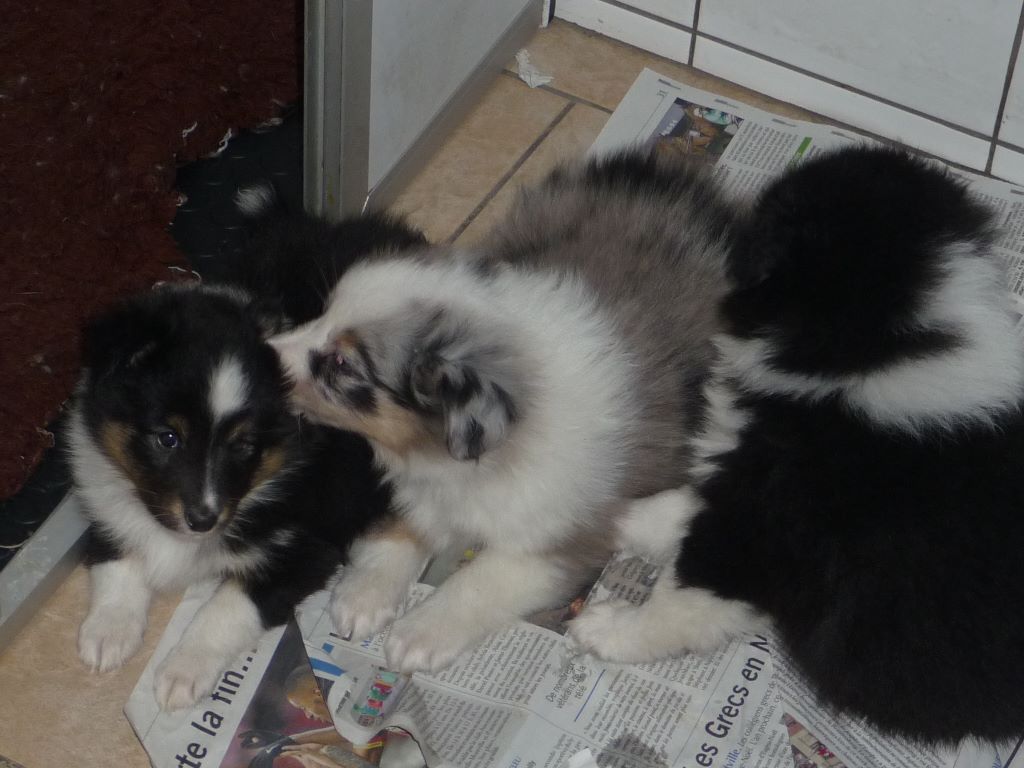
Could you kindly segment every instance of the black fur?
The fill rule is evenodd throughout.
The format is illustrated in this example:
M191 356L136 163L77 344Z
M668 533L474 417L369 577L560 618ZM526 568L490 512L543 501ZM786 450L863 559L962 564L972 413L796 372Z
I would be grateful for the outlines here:
M84 372L76 399L84 440L72 450L83 456L89 451L99 451L133 482L138 503L175 536L190 536L172 502L179 501L185 517L202 506L202 484L210 466L231 507L204 539L205 555L215 552L236 557L230 575L253 601L266 628L285 623L298 602L326 584L358 535L391 519L391 493L375 464L367 441L353 434L301 421L289 411L286 380L276 355L265 340L265 334L319 314L333 278L371 251L424 243L423 236L396 220L379 214L332 224L301 213L289 213L273 198L264 210L254 211L249 244L234 268L234 279L229 286L165 286L121 302L87 325L83 342ZM237 361L250 387L241 413L214 428L208 396L211 372L227 357ZM91 521L86 558L89 566L139 554L112 517L85 506ZM126 437L115 461L104 442L104 430L115 424ZM258 498L248 496L270 468L270 481ZM179 444L167 450L158 439L173 431ZM78 473L79 488L87 488L91 479Z
M375 252L407 250L427 245L426 237L400 219L384 212L375 212L334 223L290 208L269 184L258 187L265 204L248 212L252 222L247 245L238 255L233 271L238 277L236 282L259 298L261 305L273 316L284 317L297 326L322 315L327 296L346 269Z
M904 323L916 313L928 290L939 278L935 249L955 241L973 241L985 246L991 238L990 213L969 197L964 186L933 165L896 150L878 149L869 151L841 152L802 166L780 179L761 197L730 262L731 275L740 287L726 299L725 314L730 332L743 339L761 332L768 326L779 329L782 342L776 352L776 366L795 372L841 373L869 371L910 355L926 355L955 346L958 340L954 329L909 329Z
M1019 408L1005 410L995 423L969 422L907 434L855 411L837 395L815 400L751 389L731 381L747 420L736 449L710 459L716 471L696 488L706 508L692 521L675 568L680 585L705 587L726 598L747 601L773 618L789 650L827 703L865 717L883 730L929 741L953 742L967 736L1001 740L1024 732L1024 611L1024 419ZM812 374L868 372L893 361L914 361L963 343L954 327L933 335L902 334L900 324L922 307L940 275L939 249L954 240L974 242L983 253L992 238L987 211L969 199L961 185L934 167L892 150L854 149L809 162L771 186L762 196L733 254L732 271L740 285L725 302L725 315L736 337L768 337L780 352L772 361L780 369Z

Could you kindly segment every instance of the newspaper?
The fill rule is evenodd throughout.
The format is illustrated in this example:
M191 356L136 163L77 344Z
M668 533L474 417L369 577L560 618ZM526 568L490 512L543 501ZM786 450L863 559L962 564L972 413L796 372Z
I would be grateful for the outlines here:
M335 635L327 609L329 591L316 593L298 608L295 622L271 632L226 670L214 693L188 712L160 713L153 694L153 673L215 587L206 583L188 590L126 706L126 714L157 768L340 766L402 768L802 768L1018 768L1020 745L966 744L956 750L938 750L883 736L854 719L838 716L816 702L810 687L770 633L743 637L710 655L694 655L643 665L614 665L576 654L564 637L565 624L588 602L613 597L642 603L659 573L655 566L621 555L611 561L590 593L531 617L468 652L440 674L400 676L385 670L382 649L387 631L371 639L347 641ZM731 194L748 197L786 167L825 149L867 139L828 126L789 120L670 81L646 69L608 122L591 151L600 153L628 144L656 141L661 150L700 156L711 164ZM1010 290L1024 318L1024 193L1011 185L965 172L971 190L997 211L1004 234L998 248L1007 261ZM438 560L410 593L406 609L428 597L435 585L473 553L456 553Z
M581 610L582 599L544 612L487 641L439 674L402 677L384 670L383 644L388 631L366 640L347 641L334 634L328 610L329 591L318 592L298 608L296 622L272 632L224 673L214 693L189 712L160 713L153 694L153 671L177 641L200 606L212 594L213 584L188 590L125 709L155 767L380 766L387 768L586 768L677 768L695 766L730 768L844 768L984 768L1006 766L996 748L971 745L945 752L880 736L851 718L835 717L816 705L807 684L769 635L749 635L710 655L693 655L644 665L615 665L576 655L563 636L565 622ZM619 598L641 603L659 574L657 568L637 558L617 557L608 565L587 600ZM418 583L408 598L406 610L429 596L434 587Z

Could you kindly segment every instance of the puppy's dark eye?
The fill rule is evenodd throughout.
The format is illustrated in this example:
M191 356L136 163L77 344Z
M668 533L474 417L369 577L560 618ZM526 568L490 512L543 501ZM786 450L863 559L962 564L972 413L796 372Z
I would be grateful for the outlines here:
M335 355L334 362L336 371L343 373L348 373L352 371L352 367L350 361L345 355L339 353Z
M156 441L160 447L167 449L173 449L179 447L181 443L180 438L176 432L168 429L169 430L162 430L156 433Z

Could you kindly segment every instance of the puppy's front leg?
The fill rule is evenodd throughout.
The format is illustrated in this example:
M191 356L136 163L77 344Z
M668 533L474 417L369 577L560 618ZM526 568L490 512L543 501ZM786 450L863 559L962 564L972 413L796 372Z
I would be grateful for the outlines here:
M152 593L146 582L141 563L128 556L94 563L89 566L90 594L90 606L89 611L79 630L78 651L82 661L95 671L105 672L119 668L136 653L141 644L147 623L148 608Z
M336 631L341 636L361 640L376 634L394 619L406 599L409 589L423 570L427 557L426 549L406 523L398 520L353 543L341 579L332 592L330 610Z
M661 492L649 497L633 500L628 506L625 513L617 524L617 547L654 563L661 564L671 563L677 556L679 542L683 539L693 518L702 509L703 505L691 487L682 487Z
M762 618L751 605L742 601L724 599L705 589L677 586L673 572L663 574L655 584L652 593L646 602L638 606L621 601L610 601L588 606L581 615L569 624L569 635L579 648L607 661L627 663L644 663L689 652L707 653L745 632L759 630L763 624Z
M213 690L221 674L239 654L255 646L265 631L259 610L242 586L233 580L228 580L220 585L212 597L199 610L180 640L156 670L155 683L155 697L163 710L175 710L193 706L198 700Z
M550 560L538 555L511 554L493 550L485 550L466 566L452 575L432 596L395 623L385 644L385 651L390 669L409 673L417 671L435 672L446 666L461 653L490 635L537 610L548 607L565 597L568 583L564 570Z

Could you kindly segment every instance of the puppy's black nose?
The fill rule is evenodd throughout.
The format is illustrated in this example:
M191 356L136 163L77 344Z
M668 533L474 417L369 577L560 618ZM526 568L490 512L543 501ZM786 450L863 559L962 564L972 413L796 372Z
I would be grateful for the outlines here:
M210 530L216 525L219 515L219 510L203 505L187 509L184 516L189 529L196 532L205 532Z

